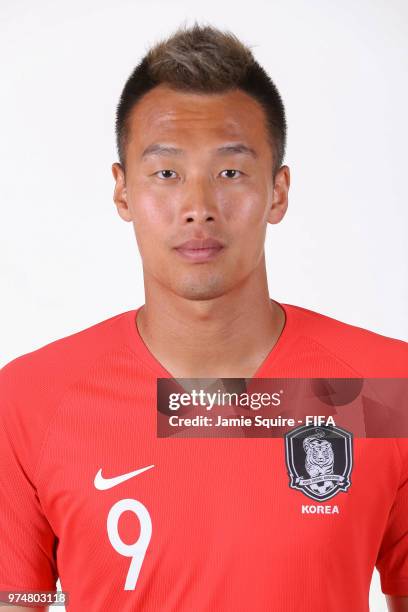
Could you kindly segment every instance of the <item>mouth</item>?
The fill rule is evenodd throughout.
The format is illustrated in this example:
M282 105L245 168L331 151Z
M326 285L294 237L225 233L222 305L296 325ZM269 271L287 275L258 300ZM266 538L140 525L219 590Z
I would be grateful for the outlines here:
M205 262L210 261L217 257L220 252L224 249L224 245L217 240L208 238L203 240L197 239L190 240L182 244L175 249L183 259L195 262Z
M213 259L224 249L223 245L218 247L204 248L188 248L180 247L176 248L176 250L182 258L192 261L200 262L204 262L209 261Z

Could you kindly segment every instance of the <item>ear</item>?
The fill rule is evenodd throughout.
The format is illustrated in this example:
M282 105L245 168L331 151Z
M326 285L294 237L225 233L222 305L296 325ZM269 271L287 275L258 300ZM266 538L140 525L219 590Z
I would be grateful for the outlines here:
M124 170L121 164L116 162L112 166L112 173L115 180L115 186L114 190L113 199L117 208L118 213L123 220L128 221L132 220L131 214L128 206L127 199L127 193L125 179L125 175Z
M274 224L279 223L285 215L288 205L288 194L290 183L290 171L288 166L281 166L281 168L277 171L274 182L272 202L267 219L268 223Z

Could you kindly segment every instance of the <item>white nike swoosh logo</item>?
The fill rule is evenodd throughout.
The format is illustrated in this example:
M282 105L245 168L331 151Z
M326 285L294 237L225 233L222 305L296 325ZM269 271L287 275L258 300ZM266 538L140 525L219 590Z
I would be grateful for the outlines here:
M95 477L94 482L95 487L99 490L106 490L118 485L133 477L142 473L147 470L151 469L155 465L151 465L125 474L110 478L104 478L102 475L102 468L98 471Z

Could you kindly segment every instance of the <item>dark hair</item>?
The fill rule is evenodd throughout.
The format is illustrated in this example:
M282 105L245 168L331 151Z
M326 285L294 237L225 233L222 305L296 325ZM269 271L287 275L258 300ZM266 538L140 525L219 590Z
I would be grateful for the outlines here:
M260 103L265 112L271 145L274 153L274 175L282 164L285 152L287 130L284 106L280 95L272 80L254 58L251 51L231 32L223 32L211 26L201 26L196 23L191 28L181 27L167 39L158 43L150 49L129 77L121 94L116 114L116 134L117 148L120 162L125 168L125 152L129 130L129 117L132 109L145 93L160 84L165 84L176 90L203 93L221 93L238 88L250 95Z

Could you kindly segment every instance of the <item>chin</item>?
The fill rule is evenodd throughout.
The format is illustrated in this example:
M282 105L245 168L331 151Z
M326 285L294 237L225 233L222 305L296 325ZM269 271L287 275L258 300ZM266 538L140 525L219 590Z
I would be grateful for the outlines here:
M173 288L180 297L191 300L208 300L217 298L227 293L228 287L223 278L217 276L210 279L201 279L201 283L198 278L192 279L185 279L175 287Z

